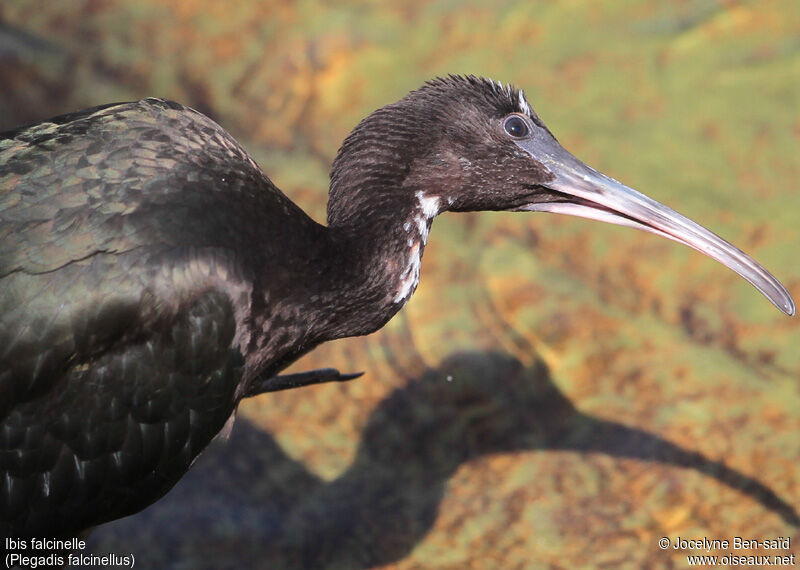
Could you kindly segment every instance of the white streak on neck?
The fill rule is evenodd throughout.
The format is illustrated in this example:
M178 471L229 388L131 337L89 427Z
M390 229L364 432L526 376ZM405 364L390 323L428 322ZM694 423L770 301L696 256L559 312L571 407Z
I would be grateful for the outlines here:
M408 239L409 251L407 265L401 275L400 286L394 299L394 303L404 303L413 293L418 285L420 272L422 249L426 243L431 221L440 211L440 198L427 196L419 190L415 195L418 202L419 209L414 217L414 221L419 234L419 240ZM402 226L406 232L410 232L412 227L411 223L407 222Z
M439 197L432 197L424 195L422 191L417 191L415 195L424 215L429 219L431 219L439 213L439 209L440 201Z
M411 247L407 266L401 275L400 286L394 299L394 303L404 303L413 293L418 285L421 261L421 251L420 244L417 242Z
M422 191L417 191L415 195L417 199L419 208L422 212L418 212L414 219L421 237L422 243L426 244L430 226L432 220L440 211L440 198L426 196Z

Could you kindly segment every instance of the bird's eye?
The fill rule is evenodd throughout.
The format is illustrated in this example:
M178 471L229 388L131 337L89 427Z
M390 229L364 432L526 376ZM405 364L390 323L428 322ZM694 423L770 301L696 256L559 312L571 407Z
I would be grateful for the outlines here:
M524 138L531 132L526 121L521 117L517 115L511 115L504 121L504 128L507 134L515 138Z

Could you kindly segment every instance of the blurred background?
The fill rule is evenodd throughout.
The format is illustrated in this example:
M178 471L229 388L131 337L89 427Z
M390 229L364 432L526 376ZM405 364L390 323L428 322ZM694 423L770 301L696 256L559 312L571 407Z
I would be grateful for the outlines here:
M132 553L143 568L604 568L685 568L685 552L659 550L658 538L774 538L796 534L800 501L800 319L786 318L733 272L687 248L632 230L550 214L445 214L435 221L418 291L405 310L378 334L323 345L291 370L330 366L367 373L357 381L261 396L243 403L230 441L214 444L170 495L144 512L95 530L86 553ZM208 114L240 140L278 186L320 222L324 222L329 166L343 138L362 117L439 74L470 73L516 83L565 147L594 167L685 213L752 254L800 298L800 5L795 1L637 1L373 2L162 0L7 0L0 4L0 130L101 103L153 96L172 98Z

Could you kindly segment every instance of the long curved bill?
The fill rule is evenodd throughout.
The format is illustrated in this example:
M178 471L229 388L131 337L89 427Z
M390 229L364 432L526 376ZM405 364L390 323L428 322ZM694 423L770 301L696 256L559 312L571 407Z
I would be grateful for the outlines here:
M758 262L725 240L670 208L590 168L568 152L544 129L538 129L534 137L516 143L549 169L555 179L543 185L555 192L553 201L531 203L516 210L553 212L588 218L644 230L687 245L709 256L733 270L759 290L779 309L787 315L794 315L796 310L794 301L782 284Z

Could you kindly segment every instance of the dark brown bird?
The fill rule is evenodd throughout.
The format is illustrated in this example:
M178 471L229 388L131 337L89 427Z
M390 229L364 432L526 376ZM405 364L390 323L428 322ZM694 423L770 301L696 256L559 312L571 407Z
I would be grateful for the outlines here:
M207 117L173 102L155 99L101 106L0 134L0 523L0 533L7 536L68 535L144 508L169 490L234 413L242 398L291 386L353 378L331 369L278 377L281 370L324 341L376 331L404 306L417 287L421 259L433 218L444 211L549 211L593 218L649 231L692 246L740 273L787 315L796 312L790 295L770 273L738 249L674 211L589 168L563 149L516 88L473 77L451 77L433 81L365 118L346 139L332 167L327 227L315 222L278 190L234 138Z

